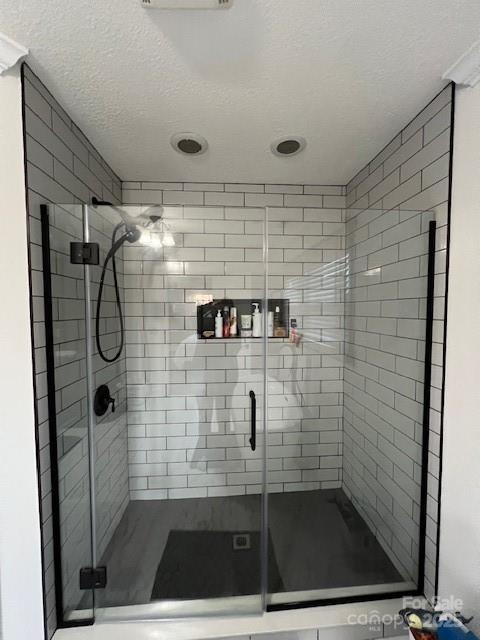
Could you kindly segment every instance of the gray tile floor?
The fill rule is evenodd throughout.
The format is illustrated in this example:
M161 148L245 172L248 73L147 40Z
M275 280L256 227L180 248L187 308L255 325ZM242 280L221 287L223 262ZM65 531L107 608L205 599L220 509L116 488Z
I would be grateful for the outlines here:
M339 489L302 492L278 493L269 495L269 530L285 591L292 591L400 582L401 577L363 520L343 492ZM120 523L100 563L107 566L108 576L107 589L98 592L98 606L117 606L149 603L157 570L171 530L252 531L260 529L261 503L258 495L213 498L130 502Z

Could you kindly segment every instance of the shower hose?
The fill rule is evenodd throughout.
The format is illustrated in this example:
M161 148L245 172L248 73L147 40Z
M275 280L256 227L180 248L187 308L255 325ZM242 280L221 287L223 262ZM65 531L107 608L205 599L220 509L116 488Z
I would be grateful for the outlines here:
M96 309L95 327L96 343L97 349L100 356L105 362L110 363L115 362L120 356L122 352L124 343L124 324L121 304L116 265L115 254L127 240L131 239L131 232L128 231L116 239L117 234L121 227L125 226L123 222L116 225L113 231L111 245L103 263L99 286ZM103 294L105 277L110 260L111 260L115 293L116 305L120 327L120 344L117 351L112 357L108 357L102 349L100 337L100 329L101 309Z

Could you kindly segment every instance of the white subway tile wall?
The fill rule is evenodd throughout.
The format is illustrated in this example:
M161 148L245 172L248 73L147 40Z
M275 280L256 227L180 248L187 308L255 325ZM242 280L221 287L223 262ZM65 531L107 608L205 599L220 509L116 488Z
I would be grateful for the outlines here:
M84 279L83 267L69 263L69 242L83 239L81 206L73 203L89 202L92 196L119 203L121 195L120 181L44 86L28 67L24 66L24 99L29 225L29 246L32 288L33 341L35 354L36 415L38 432L42 509L42 534L45 581L45 607L48 637L52 635L56 627L54 584L50 470L43 287L43 265L41 245L40 203L63 203L68 206L50 206L51 228L50 237L51 247L55 366L61 509L64 600L66 608L76 608L83 594L78 588L79 568L91 564L89 485L88 481ZM99 555L103 552L128 502L125 358L114 365L103 366L96 357L94 361L95 384L108 383L117 400L117 412L98 423L96 430L97 548ZM114 318L112 285L108 283L101 331L110 348L119 341L118 326ZM113 221L105 218L105 210L91 221L92 240L100 242L102 259L110 242ZM99 267L93 269L94 279L92 292L95 301ZM119 273L123 277L123 260L119 260Z
M347 185L346 236L347 269L344 392L343 486L402 573L415 578L417 573L420 496L426 295L427 235L428 221L433 217L437 223L436 241L433 346L425 565L426 595L432 597L435 593L440 451L441 409L445 296L452 88L448 86Z
M289 299L291 318L295 318L303 339L298 347L283 339L270 340L268 349L269 431L269 491L297 491L341 486L344 278L345 200L342 187L305 187L272 185L177 184L127 182L122 185L124 203L165 203L164 215L175 239L175 248L154 249L138 244L124 247L126 308L130 499L150 499L239 495L262 490L261 448L254 455L249 446L250 388L261 398L263 374L262 344L255 340L201 340L196 333L196 296L212 295L216 299L262 298L264 283L263 242L265 206L269 206L268 236L269 252L269 297ZM302 198L290 205L285 202L288 197ZM337 198L324 206L324 198Z

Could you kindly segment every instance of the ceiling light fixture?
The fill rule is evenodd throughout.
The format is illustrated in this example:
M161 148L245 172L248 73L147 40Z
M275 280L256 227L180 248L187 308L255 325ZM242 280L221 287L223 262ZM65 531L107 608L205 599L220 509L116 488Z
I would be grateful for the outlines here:
M178 133L173 135L170 142L173 148L178 152L184 155L200 155L206 152L208 145L206 139L199 135L192 133Z
M306 141L304 138L297 136L291 136L287 137L284 137L273 142L271 146L271 150L273 154L282 157L293 156L298 154L304 149L306 145Z

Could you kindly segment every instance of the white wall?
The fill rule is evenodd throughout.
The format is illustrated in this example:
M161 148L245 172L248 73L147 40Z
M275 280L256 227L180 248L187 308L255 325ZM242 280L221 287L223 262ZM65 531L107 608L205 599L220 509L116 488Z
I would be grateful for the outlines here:
M2 225L5 235L0 254L0 297L2 308L0 315L0 448L1 455L0 476L0 550L1 621L3 640L38 639L43 638L43 621L39 514L33 403L31 339L30 331L25 188L24 178L20 76L18 67L0 78L0 184Z
M480 84L472 89L457 89L456 95L455 134L453 160L453 192L452 197L450 263L446 367L446 390L444 424L444 450L440 550L439 593L443 598L451 595L464 599L465 607L476 614L475 629L480 632L480 473L479 465L480 445L480 411L479 407L480 355Z

